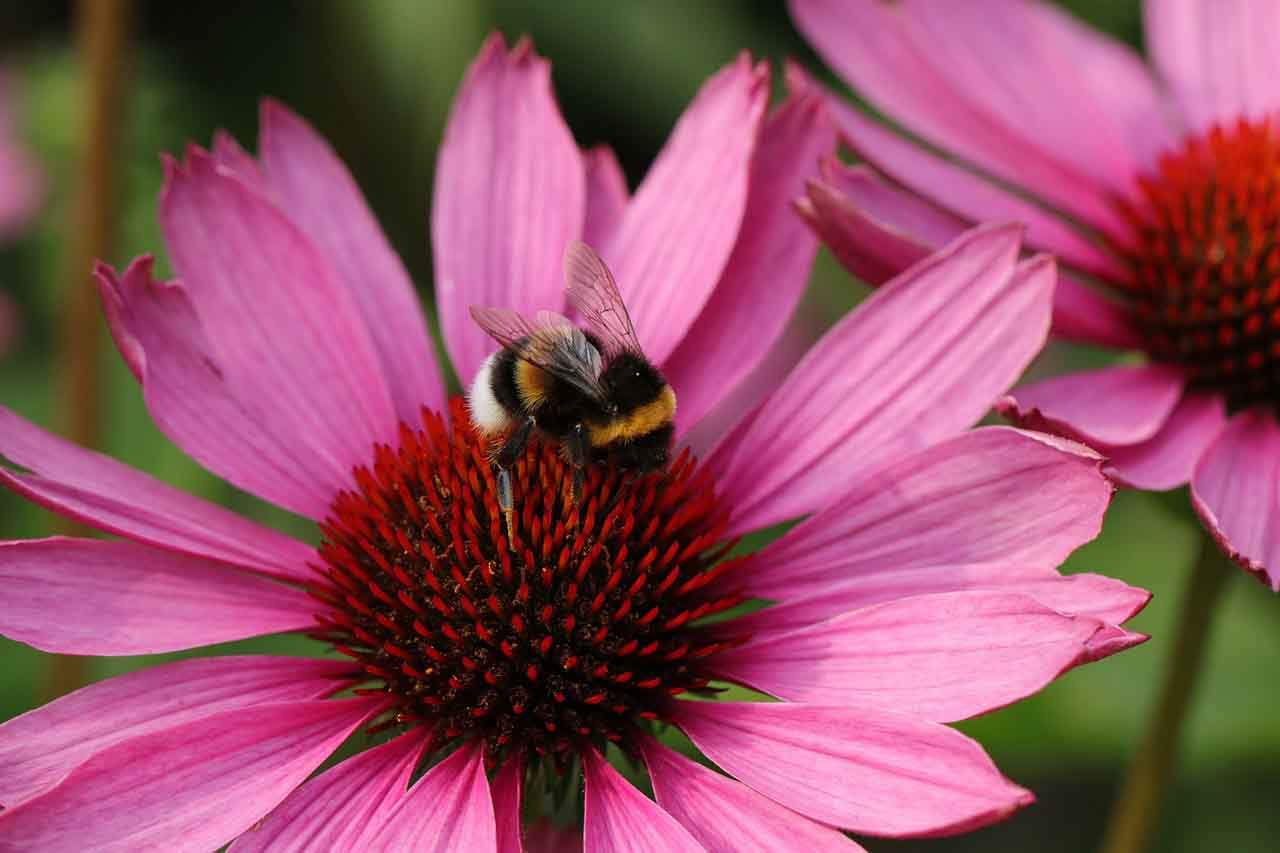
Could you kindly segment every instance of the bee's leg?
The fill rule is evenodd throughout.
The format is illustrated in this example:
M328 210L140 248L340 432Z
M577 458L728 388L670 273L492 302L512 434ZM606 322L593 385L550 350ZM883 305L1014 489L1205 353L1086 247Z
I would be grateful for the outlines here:
M497 486L499 506L504 516L509 547L514 548L514 497L509 469L515 464L527 445L535 421L531 418L525 418L515 429L498 452L494 461L497 471Z
M587 460L587 440L584 425L578 422L567 437L564 443L568 460L572 468L571 501L576 504L579 500L585 484L585 468Z

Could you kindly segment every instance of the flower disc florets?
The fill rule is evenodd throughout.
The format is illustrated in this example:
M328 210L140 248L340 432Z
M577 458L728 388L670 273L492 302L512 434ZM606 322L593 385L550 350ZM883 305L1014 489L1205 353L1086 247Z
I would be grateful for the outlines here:
M1149 351L1155 359L1184 366L1195 384L1224 393L1233 407L1260 403L1280 404L1280 137L1270 122L1239 121L1231 128L1216 126L1161 160L1156 174L1140 181L1145 204L1127 210L1138 236L1131 255L1137 272L1133 285L1136 313L1146 333Z
M712 581L731 568L722 539L727 513L718 503L709 478L686 452L665 471L638 478L593 466L577 504L570 499L571 470L553 446L534 440L512 471L516 496L515 542L508 542L485 441L470 427L464 407L455 401L450 422L427 411L420 431L402 426L400 448L378 447L372 468L357 471L358 491L339 494L323 527L321 582L311 592L330 607L317 634L356 661L392 700L397 724L430 726L436 747L461 739L481 739L493 763L512 755L568 757L578 745L625 741L645 721L665 718L672 696L706 690L709 679L699 663L736 642L695 624L740 602Z

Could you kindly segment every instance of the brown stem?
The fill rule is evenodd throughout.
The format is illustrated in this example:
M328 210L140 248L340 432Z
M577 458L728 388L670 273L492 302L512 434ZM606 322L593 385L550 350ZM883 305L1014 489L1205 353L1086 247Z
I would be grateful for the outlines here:
M58 387L63 406L63 431L75 443L93 448L98 442L100 421L99 358L102 330L96 288L90 273L94 261L109 254L116 204L119 136L124 84L124 59L131 0L78 0L76 11L76 36L82 80L82 126L75 194L67 236L64 272L66 277ZM45 689L46 698L57 697L85 683L87 659L60 655L51 662ZM64 520L58 524L59 533L84 534L82 527Z
M1102 847L1103 853L1144 853L1149 847L1157 825L1161 806L1173 772L1181 731L1202 665L1210 630L1212 614L1233 567L1212 538L1205 534L1200 555L1190 575L1173 637L1174 647L1166 665L1157 706L1153 709L1144 739L1134 759L1112 811Z

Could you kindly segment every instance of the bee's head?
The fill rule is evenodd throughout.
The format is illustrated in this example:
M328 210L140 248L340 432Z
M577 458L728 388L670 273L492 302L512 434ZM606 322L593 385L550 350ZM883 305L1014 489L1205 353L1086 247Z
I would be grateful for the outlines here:
M666 381L652 365L640 355L625 351L613 358L606 367L601 377L601 381L608 393L614 408L610 415L629 412L657 399L666 386Z

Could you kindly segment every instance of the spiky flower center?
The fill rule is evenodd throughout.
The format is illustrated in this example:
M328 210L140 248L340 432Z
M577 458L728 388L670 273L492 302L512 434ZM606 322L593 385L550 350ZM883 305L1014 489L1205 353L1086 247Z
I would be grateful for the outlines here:
M378 447L371 468L357 471L358 491L339 494L323 527L321 581L311 592L328 606L316 634L356 661L394 702L396 723L430 727L437 748L462 739L480 739L493 764L519 752L532 759L547 755L562 761L582 745L625 741L649 720L664 719L674 695L705 690L710 679L701 662L735 642L697 623L740 602L740 597L710 590L731 565L721 540L727 518L706 475L686 452L666 471L638 478L593 466L577 504L570 497L571 471L554 447L534 440L512 471L517 509L513 541L508 541L485 443L470 426L463 406L455 400L449 421L425 412L421 429L402 428L399 448Z
M1137 317L1145 333L1150 354L1158 360L1183 366L1197 385L1223 392L1233 407L1280 402L1280 137L1270 122L1239 121L1232 128L1215 127L1162 158L1155 174L1140 181L1143 203L1127 208L1137 236L1130 253L1136 272L1132 287Z

